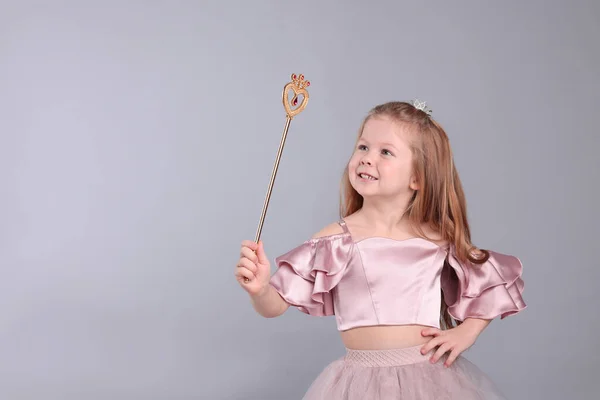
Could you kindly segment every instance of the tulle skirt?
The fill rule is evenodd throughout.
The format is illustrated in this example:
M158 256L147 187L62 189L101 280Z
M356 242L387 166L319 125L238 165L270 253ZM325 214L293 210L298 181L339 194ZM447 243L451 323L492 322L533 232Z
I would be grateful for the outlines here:
M394 399L411 400L440 400L453 399L468 400L483 399L487 400L506 399L490 379L476 366L465 358L459 356L449 368L443 366L444 357L434 364L429 363L432 352L425 356L420 353L421 345L402 349L384 350L355 350L347 349L346 355L328 365L311 385L303 399L308 400L390 400Z

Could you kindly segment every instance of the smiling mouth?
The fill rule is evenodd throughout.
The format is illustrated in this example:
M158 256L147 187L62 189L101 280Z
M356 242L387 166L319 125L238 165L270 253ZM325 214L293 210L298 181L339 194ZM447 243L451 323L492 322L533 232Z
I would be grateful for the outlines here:
M374 181L378 180L378 179L368 174L363 173L359 173L358 176L363 179L368 180Z

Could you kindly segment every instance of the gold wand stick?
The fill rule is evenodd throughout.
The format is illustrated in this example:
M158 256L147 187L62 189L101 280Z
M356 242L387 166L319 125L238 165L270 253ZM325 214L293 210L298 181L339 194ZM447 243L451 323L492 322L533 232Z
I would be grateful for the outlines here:
M304 77L301 73L299 76L292 74L291 77L292 81L286 84L283 89L282 98L283 103L287 116L285 125L271 176L260 219L255 239L255 244L259 242L266 214L277 172L291 120L298 114L303 111L307 104L309 99L309 95L306 89L310 85L310 81L304 81ZM293 91L294 95L290 101L289 97L289 91ZM298 104L298 96L302 96L302 101ZM243 280L249 282L248 277Z

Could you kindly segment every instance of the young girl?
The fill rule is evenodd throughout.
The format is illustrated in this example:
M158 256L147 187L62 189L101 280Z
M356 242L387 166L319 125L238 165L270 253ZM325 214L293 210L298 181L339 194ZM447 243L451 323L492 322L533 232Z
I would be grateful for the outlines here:
M477 248L471 241L463 189L455 167L447 135L422 103L389 102L373 108L363 122L355 148L344 173L340 220L327 226L302 244L276 259L277 271L270 277L270 265L261 242L244 241L235 274L239 283L249 293L254 309L265 318L279 316L291 305L310 315L321 316L335 315L338 329L347 351L345 356L327 366L312 384L304 398L361 400L372 399L496 399L504 397L485 374L461 355L496 316L505 317L525 309L521 262L515 257Z

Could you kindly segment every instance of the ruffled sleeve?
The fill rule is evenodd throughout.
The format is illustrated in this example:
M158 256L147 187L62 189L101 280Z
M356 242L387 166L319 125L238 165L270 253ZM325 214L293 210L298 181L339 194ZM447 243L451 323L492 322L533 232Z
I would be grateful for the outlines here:
M329 316L334 314L333 299L331 291L342 279L352 256L353 241L348 234L338 234L309 240L297 247L275 259L277 270L271 278L271 284L286 302L307 314L317 316Z
M521 295L524 289L524 283L522 279L522 262L516 257L491 251L489 259L483 264L466 265L460 262L452 251L450 251L441 276L441 284L449 314L457 320L462 321L469 317L485 319L493 319L500 315L501 319L519 312L527 307Z

